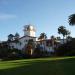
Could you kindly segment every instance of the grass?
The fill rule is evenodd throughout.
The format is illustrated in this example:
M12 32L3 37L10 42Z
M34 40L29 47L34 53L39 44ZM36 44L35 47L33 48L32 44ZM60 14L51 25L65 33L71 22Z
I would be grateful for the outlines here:
M74 75L75 73L75 57L62 57L58 58L44 58L30 59L15 60L11 61L0 61L0 75Z

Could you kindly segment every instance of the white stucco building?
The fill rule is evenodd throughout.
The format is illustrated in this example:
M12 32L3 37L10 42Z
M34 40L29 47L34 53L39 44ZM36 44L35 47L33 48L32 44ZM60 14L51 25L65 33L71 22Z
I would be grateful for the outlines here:
M17 44L14 39L11 43L10 41L10 46L11 48L15 48L21 50L23 50L27 44L30 39L32 39L35 43L36 41L35 32L35 28L31 25L25 25L23 30L24 32L24 36L23 36L19 38L19 42Z
M25 25L23 30L24 32L24 36L23 36L19 38L19 42L18 43L14 42L16 41L14 40L10 42L10 46L11 48L15 48L21 50L25 49L25 48L27 45L28 41L32 39L35 43L37 45L39 43L41 48L44 50L46 50L48 52L54 52L54 46L55 48L57 44L53 44L53 41L50 39L42 40L40 41L35 39L37 39L35 35L36 31L34 27L35 26L29 25ZM59 43L63 44L63 40L59 40Z

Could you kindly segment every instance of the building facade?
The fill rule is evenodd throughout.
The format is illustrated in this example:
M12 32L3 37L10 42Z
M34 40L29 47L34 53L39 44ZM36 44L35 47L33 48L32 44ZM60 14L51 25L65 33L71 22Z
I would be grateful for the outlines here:
M35 31L34 27L31 25L25 25L24 28L23 32L24 30L24 36L23 36L18 39L18 42L14 41L16 40L11 41L9 45L10 45L10 48L15 48L21 50L23 50L26 46L29 40L34 40L32 41L36 42Z
M34 27L35 26L29 25L25 25L23 30L24 32L24 36L20 37L18 40L18 42L17 42L14 40L9 43L10 48L13 49L14 48L20 50L25 50L25 48L26 48L29 41L30 40L34 40L32 41L36 44L35 45L38 45L39 44L42 51L53 52L54 52L54 48L60 44L60 43L63 44L63 40L58 40L60 41L50 39L40 40L36 40L37 38L35 35L36 31ZM65 40L65 42L66 42L66 41ZM37 46L35 46L35 47L36 47Z

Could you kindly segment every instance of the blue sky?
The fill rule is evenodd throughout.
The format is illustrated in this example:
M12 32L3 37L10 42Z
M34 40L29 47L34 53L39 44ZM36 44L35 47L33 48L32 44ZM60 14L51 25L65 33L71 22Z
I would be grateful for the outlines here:
M63 25L73 33L70 34L74 37L75 35L74 30L75 32L75 27L69 26L68 21L68 16L71 14L75 13L75 0L0 0L0 40L6 40L9 33L10 35L10 33L15 34L17 32L21 35L19 36L23 36L23 26L27 24L31 24L35 26L36 30L36 34L37 38L39 36L41 32L45 32L49 38L52 35L59 36L57 32L58 32L57 29L60 25Z

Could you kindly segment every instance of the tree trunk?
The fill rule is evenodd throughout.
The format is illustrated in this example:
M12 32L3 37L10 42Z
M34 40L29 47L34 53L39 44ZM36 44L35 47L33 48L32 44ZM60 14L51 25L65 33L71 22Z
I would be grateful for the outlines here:
M63 37L63 45L64 43L64 35Z

